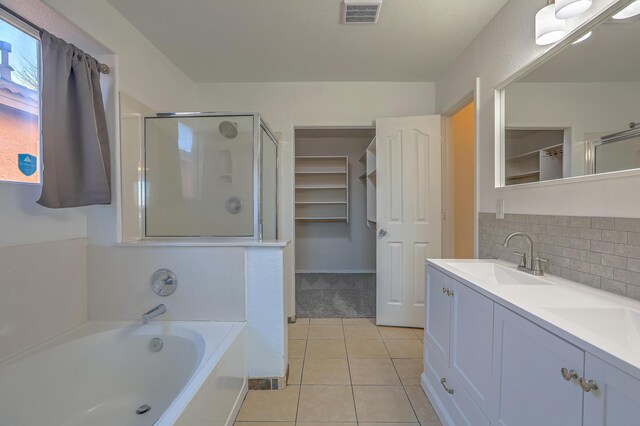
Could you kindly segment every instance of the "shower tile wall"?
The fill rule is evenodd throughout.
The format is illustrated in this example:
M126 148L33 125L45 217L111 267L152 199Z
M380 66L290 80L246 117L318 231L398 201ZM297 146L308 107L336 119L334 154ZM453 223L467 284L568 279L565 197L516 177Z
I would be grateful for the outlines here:
M358 317L371 318L376 316L376 274L372 273L296 273L296 315L301 318L353 318Z
M515 238L508 249L503 247L504 238L511 232L520 231L530 233L534 242L535 254L549 260L548 272L579 283L635 299L640 300L640 219L624 218L533 215L505 215L505 219L496 219L493 213L479 213L479 258L498 258L514 263L518 262L518 257L512 252L526 250L526 244L523 239Z

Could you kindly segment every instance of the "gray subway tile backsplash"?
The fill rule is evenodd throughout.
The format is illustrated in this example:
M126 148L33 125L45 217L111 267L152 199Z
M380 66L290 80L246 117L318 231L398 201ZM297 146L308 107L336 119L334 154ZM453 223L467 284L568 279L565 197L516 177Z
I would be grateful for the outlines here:
M640 300L640 219L622 218L507 214L504 219L496 219L495 214L479 213L479 258L498 258L514 263L518 262L518 256L512 252L526 250L526 243L522 240L513 240L510 248L504 248L502 244L506 236L511 232L520 231L530 233L535 244L535 255L549 259L548 272L579 283L617 294Z

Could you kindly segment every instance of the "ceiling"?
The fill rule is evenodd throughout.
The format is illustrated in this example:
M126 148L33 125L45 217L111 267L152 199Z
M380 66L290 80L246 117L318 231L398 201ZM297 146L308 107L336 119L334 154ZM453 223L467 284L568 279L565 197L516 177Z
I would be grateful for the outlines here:
M386 0L382 5L378 25L340 25L342 0L108 0L117 10L195 82L280 82L303 81L436 81L508 0Z
M519 82L640 82L640 43L640 18L626 21L618 21L608 20L597 26L593 31L593 35L588 39L576 45L570 45L522 78Z

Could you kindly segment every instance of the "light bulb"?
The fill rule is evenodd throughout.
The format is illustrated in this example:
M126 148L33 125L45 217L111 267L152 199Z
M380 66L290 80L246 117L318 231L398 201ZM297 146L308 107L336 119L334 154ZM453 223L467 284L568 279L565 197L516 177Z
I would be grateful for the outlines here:
M586 40L592 36L592 31L589 31L589 32L585 34L573 42L572 44L575 45L582 42Z
M630 4L624 9L611 17L617 20L627 19L640 14L640 0L637 0Z
M555 14L556 18L561 19L566 19L577 16L583 13L589 9L592 5L592 0L555 0Z
M552 44L560 40L566 36L565 21L560 19L557 19L555 15L555 4L549 4L541 9L535 16L535 30L536 44L541 45L547 45Z

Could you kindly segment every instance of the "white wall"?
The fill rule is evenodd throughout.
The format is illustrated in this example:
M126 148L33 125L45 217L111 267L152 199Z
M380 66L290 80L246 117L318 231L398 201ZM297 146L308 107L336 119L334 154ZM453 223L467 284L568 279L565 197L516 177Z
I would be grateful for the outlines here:
M86 239L81 239L0 248L0 270L2 275L0 285L0 360L83 323L87 319L86 300Z
M570 151L572 158L570 176L579 176L585 174L585 142L590 134L611 133L625 130L637 114L640 91L640 83L514 83L507 88L505 97L506 111L506 125L510 127L542 127L571 128L572 147Z
M119 246L113 247L91 246L87 248L88 272L88 311L90 320L139 320L143 313L161 303L166 303L167 312L160 320L196 320L245 321L245 275L237 272L245 270L245 254L243 247L171 247ZM176 274L178 286L174 294L166 297L157 296L150 287L150 279L153 273L160 268L168 268Z
M640 215L640 198L627 196L637 191L640 180L636 175L613 179L532 186L518 188L496 189L494 164L495 146L495 104L494 91L497 86L549 49L535 45L534 36L534 15L542 7L539 0L511 0L504 7L455 62L442 79L437 82L437 109L441 112L448 111L473 90L476 76L480 78L480 90L477 97L479 112L477 119L478 144L477 153L479 204L479 212L495 212L496 199L505 199L505 212L516 213L636 217ZM594 6L584 16L569 22L569 27L573 28L584 20L590 19L616 0L594 0Z
M296 156L348 156L349 166L349 222L296 222L295 268L297 272L376 272L376 245L375 230L368 228L366 224L366 186L359 181L359 177L365 170L365 165L358 160L371 142L371 138L297 138L296 143Z
M268 123L271 129L282 134L280 142L280 191L283 209L280 215L281 239L294 240L293 139L295 126L371 126L378 117L387 117L423 115L433 114L435 110L435 83L378 83L374 82L336 83L317 82L313 83L218 83L197 85L195 110L204 111L258 111ZM285 281L288 315L293 315L295 310L294 297L295 268L294 261L295 244L289 244L285 250Z
M112 71L109 77L103 77L103 91L109 91L106 95L107 113L111 146L113 199L111 206L96 206L88 209L88 236L90 244L112 244L120 240L121 229L119 214L120 196L119 191L120 179L118 158L120 149L117 92L124 92L156 111L172 111L189 110L193 107L194 87L193 82L105 0L96 0L81 2L73 0L43 0L50 6L108 49L114 62L110 63L108 58L99 57L111 65Z

